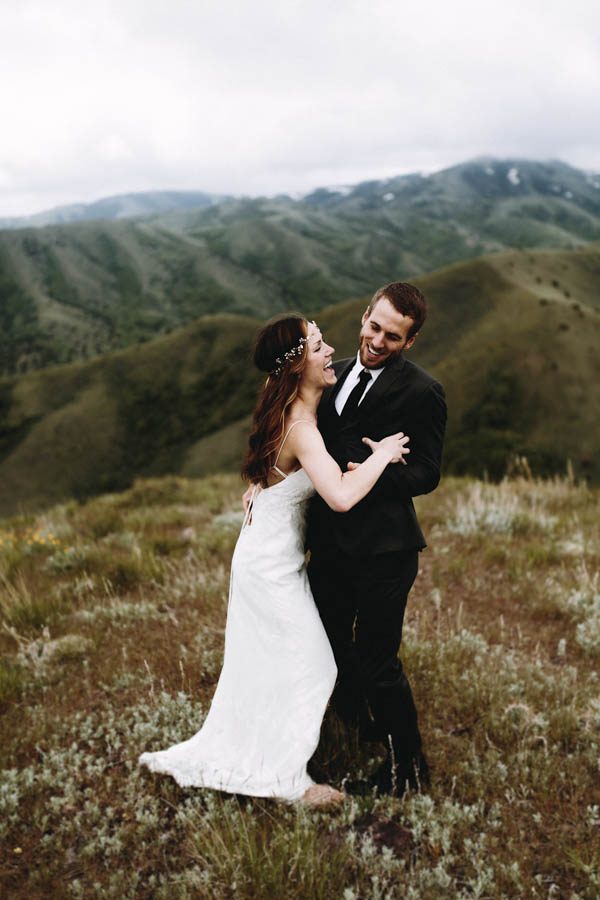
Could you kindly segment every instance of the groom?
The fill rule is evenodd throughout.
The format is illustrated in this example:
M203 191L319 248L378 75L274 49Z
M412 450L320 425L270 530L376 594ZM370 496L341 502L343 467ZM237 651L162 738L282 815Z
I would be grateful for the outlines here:
M426 299L415 286L397 281L379 289L363 315L357 357L335 363L338 383L325 391L319 409L319 427L328 450L344 472L350 464L363 462L371 452L361 439L365 436L375 440L401 430L411 438L406 466L390 464L369 495L347 513L334 513L317 494L310 505L307 543L312 555L308 570L312 591L338 665L338 682L331 702L344 722L358 726L361 739L383 742L387 749L387 759L369 782L355 785L355 789L376 787L380 792L402 794L407 785L414 787L428 782L428 768L422 749L417 714L411 688L398 657L407 598L418 571L418 553L426 546L411 498L433 491L438 484L446 419L446 407L443 386L404 356L413 345L427 315Z

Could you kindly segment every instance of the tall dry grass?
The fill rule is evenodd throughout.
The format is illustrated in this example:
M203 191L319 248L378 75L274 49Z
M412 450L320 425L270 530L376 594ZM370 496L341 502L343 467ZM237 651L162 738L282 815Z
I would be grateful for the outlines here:
M128 492L3 522L0 531L0 704L3 720L0 791L1 877L6 897L299 898L560 898L591 900L600 894L600 681L598 677L598 493L567 479L541 481L528 476L495 485L449 478L435 494L419 499L419 513L430 539L407 614L403 658L415 690L434 779L429 793L412 792L402 799L376 796L350 799L334 812L311 812L283 804L178 788L170 779L153 776L137 767L138 752L170 744L194 734L206 714L221 666L229 568L240 492L236 478L219 477L202 482L169 479L140 482ZM377 747L362 746L328 715L313 767L336 782L377 765ZM30 537L53 534L48 543Z

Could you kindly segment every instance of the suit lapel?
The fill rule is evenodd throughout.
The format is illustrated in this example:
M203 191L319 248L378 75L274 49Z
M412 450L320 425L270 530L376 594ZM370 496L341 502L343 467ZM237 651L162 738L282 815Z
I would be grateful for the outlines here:
M368 414L373 407L378 404L388 391L402 375L405 361L404 357L400 356L398 360L385 368L375 381L358 407L358 414L360 418ZM338 418L335 408L335 399L356 361L356 357L335 362L334 366L338 380L335 385L326 389L323 394L319 408L319 418L333 415Z
M368 415L373 406L380 402L387 392L397 381L401 376L405 361L402 355L398 360L386 367L369 390L359 405L358 410L359 418Z

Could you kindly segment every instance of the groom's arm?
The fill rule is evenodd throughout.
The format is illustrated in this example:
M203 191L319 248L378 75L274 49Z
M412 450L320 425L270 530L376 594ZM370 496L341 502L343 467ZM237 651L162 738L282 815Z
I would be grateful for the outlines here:
M437 486L440 479L443 443L447 417L447 410L444 391L439 382L432 382L416 400L409 416L401 415L396 419L392 412L387 433L403 430L410 438L410 454L406 457L407 465L389 465L384 472L376 485L375 490L385 493L386 497L395 496L402 499L406 499L433 491Z

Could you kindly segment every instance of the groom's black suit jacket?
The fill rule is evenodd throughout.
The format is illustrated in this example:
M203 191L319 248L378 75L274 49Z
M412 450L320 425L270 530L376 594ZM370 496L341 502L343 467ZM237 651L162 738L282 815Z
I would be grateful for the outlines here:
M331 557L341 554L355 558L399 551L424 548L426 544L415 513L412 497L433 491L439 482L443 440L446 422L446 403L442 386L418 366L401 356L385 368L365 395L354 417L348 421L341 419L335 408L335 398L357 358L339 361L335 365L337 384L325 391L318 410L318 425L328 450L345 472L349 461L362 462L372 453L361 440L363 436L376 440L403 430L410 438L407 465L390 464L369 494L347 513L335 513L317 494L311 501L308 518L307 545L315 556Z

